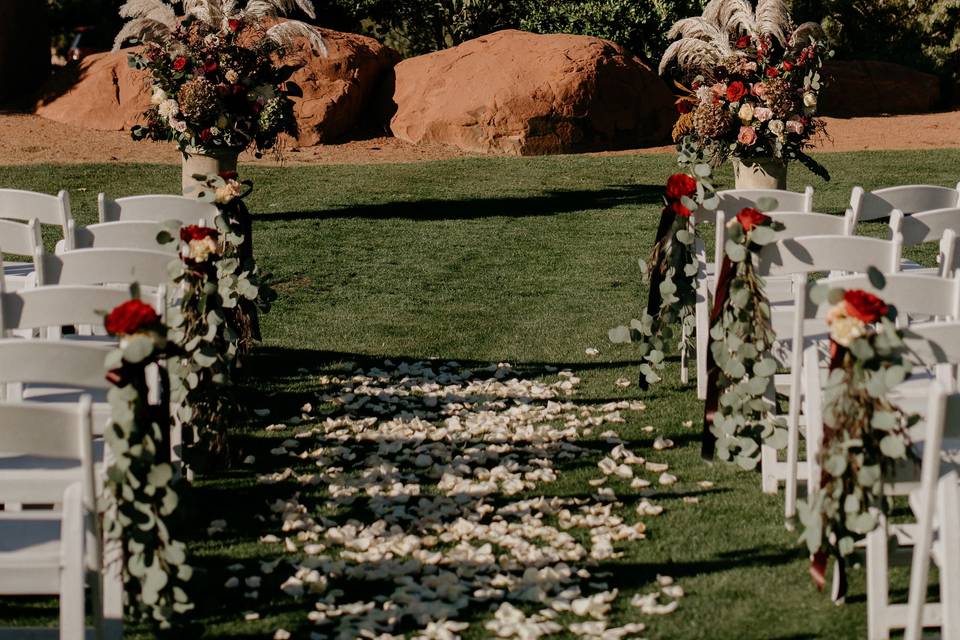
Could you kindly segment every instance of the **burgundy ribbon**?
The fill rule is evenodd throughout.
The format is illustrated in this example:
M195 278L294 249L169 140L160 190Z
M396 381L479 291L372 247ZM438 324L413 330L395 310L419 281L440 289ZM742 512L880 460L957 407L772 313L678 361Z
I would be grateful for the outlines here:
M707 391L703 424L701 455L703 459L710 460L714 459L716 448L716 437L711 430L715 414L718 408L720 395L719 380L721 369L716 363L712 351L714 340L711 335L708 340L707 357L707 370L708 374ZM717 280L713 307L711 312L709 325L711 329L721 316L723 308L729 296L731 284L735 276L735 264L725 255Z
M661 262L666 245L676 219L676 214L670 207L665 207L662 212L655 240L655 259L650 277L646 314L652 318L658 316L662 303L662 296L660 288L665 275L666 269L662 267ZM649 385L644 375L641 373L638 385L640 390L645 391L649 389Z
M821 549L811 556L809 572L818 590L822 592L826 582L826 573L829 557L827 553ZM840 600L845 597L848 587L845 561L842 556L837 555L836 559L837 565L837 583L834 587L833 600ZM831 372L842 366L847 352L846 348L831 340L830 345L830 359L829 368ZM821 451L825 451L835 434L835 429L824 423ZM821 471L820 485L822 486L829 481L830 477L826 470Z

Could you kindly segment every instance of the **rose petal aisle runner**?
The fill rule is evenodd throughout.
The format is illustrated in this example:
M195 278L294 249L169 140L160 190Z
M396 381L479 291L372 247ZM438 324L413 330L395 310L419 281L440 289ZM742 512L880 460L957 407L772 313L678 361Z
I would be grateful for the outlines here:
M462 632L474 637L533 638L553 636L613 639L639 637L652 616L673 613L684 593L667 575L631 599L620 598L595 565L618 558L622 543L644 539L650 521L663 510L653 499L656 485L670 486L678 480L665 465L626 448L615 430L627 413L644 411L642 401L578 404L573 400L580 379L569 369L551 374L545 380L523 379L506 363L471 370L454 363L387 363L381 368L347 370L342 375L321 377L316 409L307 403L301 416L267 429L289 437L271 452L276 471L258 476L259 483L290 487L289 496L262 508L270 532L259 540L277 551L275 559L255 567L236 563L225 587L244 590L253 609L263 582L278 586L303 614L299 629L276 629L274 638L301 637L306 629L316 638L458 638ZM596 457L599 442L602 460L574 497L544 497L538 494L586 455ZM627 508L607 484L607 477L624 478L643 499ZM629 611L629 621L616 627L610 619L614 607ZM326 488L326 499L301 502L301 494ZM656 450L673 445L660 437Z

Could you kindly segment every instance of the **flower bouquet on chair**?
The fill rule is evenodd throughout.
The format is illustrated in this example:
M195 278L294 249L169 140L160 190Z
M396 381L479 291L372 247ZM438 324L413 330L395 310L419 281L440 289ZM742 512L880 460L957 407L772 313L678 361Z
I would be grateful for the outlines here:
M193 175L213 175L235 170L238 153L252 146L258 155L269 149L275 149L280 134L297 135L297 124L291 98L303 95L298 86L288 80L297 67L280 64L284 48L296 37L307 37L317 51L324 52L321 35L311 26L294 20L279 21L275 18L294 6L315 17L311 0L262 0L247 3L242 11L233 0L183 0L185 16L178 16L172 5L162 0L129 0L119 12L129 20L115 39L115 48L134 38L144 46L130 57L131 66L149 71L152 79L152 105L144 114L145 124L131 129L132 138L175 142L184 155L184 189L194 185Z
M814 137L825 132L824 122L816 117L819 94L824 84L820 74L824 60L832 56L820 25L808 22L795 29L784 0L759 0L755 11L747 0L711 0L701 16L678 20L667 35L671 39L681 36L666 50L660 65L661 75L673 70L678 78L674 83L683 93L676 103L680 116L672 133L682 155L705 157L715 166L732 157L738 188L786 188L786 168L789 161L796 160L827 181L827 170L805 153Z

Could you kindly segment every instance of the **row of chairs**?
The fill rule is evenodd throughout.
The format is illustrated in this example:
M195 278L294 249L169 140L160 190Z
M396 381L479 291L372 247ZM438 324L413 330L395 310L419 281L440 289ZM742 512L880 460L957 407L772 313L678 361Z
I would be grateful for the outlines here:
M142 298L162 314L167 310L168 267L174 255L155 241L162 222L176 220L183 224L213 224L218 211L213 206L177 196L146 196L109 201L101 197L101 223L84 228L76 226L68 215L61 219L65 235L54 254L44 253L39 240L40 209L27 206L16 209L26 224L0 219L0 250L34 257L33 264L21 265L19 274L5 261L0 285L0 419L4 426L0 447L0 595L57 595L60 600L60 638L85 637L85 603L89 594L95 638L122 637L123 591L121 573L122 548L103 541L99 521L105 464L109 462L103 436L111 418L103 360L114 342L103 331L104 312L129 299L129 284L139 283ZM59 210L69 212L67 195L61 192ZM0 190L0 203L10 204L9 191ZM19 203L39 202L50 195L39 198L23 196ZM12 635L31 633L19 628Z
M812 288L825 285L874 290L866 274L871 267L886 273L886 286L877 294L901 310L900 323L909 332L915 376L897 388L894 399L906 410L926 417L910 434L925 447L922 473L907 468L886 486L891 495L916 494L911 502L918 519L909 525L892 525L884 520L866 541L869 638L888 638L892 629L908 627L908 637L918 637L922 626L941 626L945 637L960 638L957 620L960 609L960 574L955 569L960 542L956 526L956 486L941 480L940 497L936 501L937 479L951 468L939 464L942 458L960 463L960 441L955 440L960 413L950 410L955 406L956 366L960 361L960 278L956 261L956 234L960 229L959 191L937 187L901 187L867 194L854 191L854 206L841 218L812 212L812 189L800 194L785 192L722 192L720 212L715 217L716 265L723 257L726 222L744 206L756 206L759 199L772 197L779 204L769 215L785 225L776 242L762 249L757 266L772 302L772 325L779 341L775 353L781 367L768 396L771 412L784 414L789 436L785 461L779 459L776 451L765 447L762 452L762 487L767 492L777 492L780 481L785 483L785 516L795 517L799 483L806 483L808 492L818 487L820 476L817 460L822 436L822 389L827 377L829 334L825 318L830 305L813 303ZM918 545L914 554L910 605L890 603L888 584L888 541L897 541L909 551L915 539L928 542L935 527L940 526L938 544ZM699 285L698 318L698 361L705 362L708 312L715 270L707 261L702 240L698 238ZM939 268L925 268L902 259L903 246L939 241ZM940 564L941 599L936 603L925 603L927 574L921 572L931 554ZM857 220L888 218L889 232L886 240L853 235ZM806 436L805 460L800 460L800 436ZM786 407L777 401L778 394L787 398ZM698 382L707 378L698 366Z

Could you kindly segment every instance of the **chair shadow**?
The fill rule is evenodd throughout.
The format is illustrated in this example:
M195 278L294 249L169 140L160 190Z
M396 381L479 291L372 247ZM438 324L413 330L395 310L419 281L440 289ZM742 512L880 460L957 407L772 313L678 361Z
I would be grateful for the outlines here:
M605 188L589 190L557 190L527 197L508 197L453 199L423 199L372 204L357 204L323 210L262 213L256 215L257 222L347 219L404 219L421 221L434 220L464 220L497 217L535 217L589 210L605 210L629 204L643 205L660 202L662 194L662 185L612 185Z

